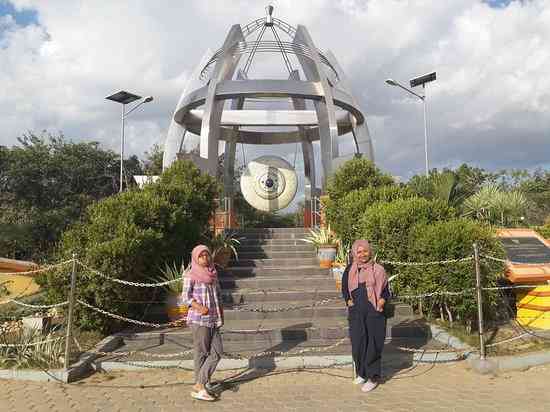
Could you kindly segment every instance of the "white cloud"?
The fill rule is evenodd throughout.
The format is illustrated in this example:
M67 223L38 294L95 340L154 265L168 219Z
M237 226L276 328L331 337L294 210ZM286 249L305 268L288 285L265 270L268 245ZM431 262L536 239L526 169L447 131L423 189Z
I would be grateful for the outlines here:
M422 107L420 101L384 84L384 78L392 77L404 83L410 78L437 69L438 80L428 86L431 165L442 166L468 161L488 168L513 167L533 167L548 163L550 87L547 69L550 65L550 2L542 0L524 2L514 1L508 7L495 9L478 0L420 1L378 0L302 1L275 1L275 15L293 25L305 24L319 48L332 50L343 65L368 116L370 130L374 138L377 162L390 173L407 177L424 169ZM28 130L62 130L68 137L96 140L117 151L119 143L119 106L103 99L119 88L155 97L155 101L135 112L128 120L127 153L141 154L155 142L162 142L172 112L186 79L207 48L218 49L232 23L244 24L264 14L265 1L111 1L77 2L70 0L13 0L17 8L31 8L37 11L38 23L21 28L8 16L0 17L0 131L0 144L15 145L17 136ZM293 149L286 148L287 159L293 157Z

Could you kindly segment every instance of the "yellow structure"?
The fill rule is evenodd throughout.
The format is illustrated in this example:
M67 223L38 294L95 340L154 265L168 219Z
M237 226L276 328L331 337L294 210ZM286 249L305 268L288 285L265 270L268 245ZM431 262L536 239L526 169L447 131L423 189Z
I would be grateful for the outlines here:
M529 327L550 330L550 284L550 262L541 264L524 264L508 263L506 271L507 278L514 284L537 285L532 288L517 289L516 294L516 303L517 311L516 318L519 324ZM541 237L538 233L530 229L505 229L497 232L497 236L501 238L536 238L545 245L550 248L550 241Z
M37 269L38 267L35 263L4 258L0 258L0 284L5 284L8 290L8 296L2 299L6 299L28 295L35 293L39 290L39 287L34 280L33 275L19 275L16 273L31 271Z
M517 321L522 325L542 329L550 329L550 285L542 285L531 289L522 290L521 292L516 293Z

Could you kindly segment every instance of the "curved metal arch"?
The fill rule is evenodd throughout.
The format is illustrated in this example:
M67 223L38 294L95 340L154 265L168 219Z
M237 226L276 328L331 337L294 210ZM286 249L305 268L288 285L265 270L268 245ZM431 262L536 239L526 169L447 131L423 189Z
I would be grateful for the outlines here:
M302 43L292 42L281 42L264 40L262 41L242 41L234 44L228 51L234 56L253 53L268 53L283 52L301 57L305 57L311 60L315 60L315 52L319 57L321 62L331 70L338 81L340 75L328 58L319 50L312 51L308 46ZM210 69L218 60L224 51L220 48L204 66L199 76L204 81Z

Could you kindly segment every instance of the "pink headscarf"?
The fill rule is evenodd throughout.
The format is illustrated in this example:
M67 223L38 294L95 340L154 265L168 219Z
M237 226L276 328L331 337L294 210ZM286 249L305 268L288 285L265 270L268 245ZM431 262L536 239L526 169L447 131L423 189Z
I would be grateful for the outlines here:
M191 268L188 274L191 279L195 281L209 284L217 280L217 272L214 266L212 261L210 259L210 266L206 267L201 266L198 261L199 256L202 252L207 251L211 257L211 253L208 247L204 245L198 245L192 250L191 257Z
M381 298L381 294L387 284L387 278L384 268L380 265L375 263L372 257L372 250L368 241L361 239L354 242L352 246L352 253L353 261L348 276L348 289L349 293L358 288L359 283L365 282L367 287L367 298L376 309L377 307L377 301ZM357 251L361 247L370 251L370 260L366 263L360 262L357 255Z

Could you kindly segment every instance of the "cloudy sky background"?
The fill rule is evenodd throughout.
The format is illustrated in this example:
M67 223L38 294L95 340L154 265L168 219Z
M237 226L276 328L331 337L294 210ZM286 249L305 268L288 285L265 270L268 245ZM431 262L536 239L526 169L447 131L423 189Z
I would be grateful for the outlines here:
M430 163L431 167L454 167L464 162L491 170L506 168L548 168L550 164L550 1L412 0L278 0L270 2L275 6L275 16L293 25L305 24L318 48L332 50L348 75L364 111L374 143L377 163L383 170L405 179L424 171L424 149L422 103L398 88L387 86L383 81L390 76L406 85L411 77L437 70L437 81L428 85L428 106ZM0 0L0 145L12 146L25 131L63 132L69 139L95 141L118 152L120 133L120 106L104 98L121 88L144 96L153 95L156 99L128 117L126 153L141 155L155 143L162 144L176 103L190 73L208 48L215 50L220 47L230 26L236 23L244 24L263 16L267 0L202 0L198 1L138 0ZM281 148L281 154L293 162L294 149ZM247 160L267 151L247 148ZM278 74L284 75L282 63ZM301 169L299 152L297 168Z

